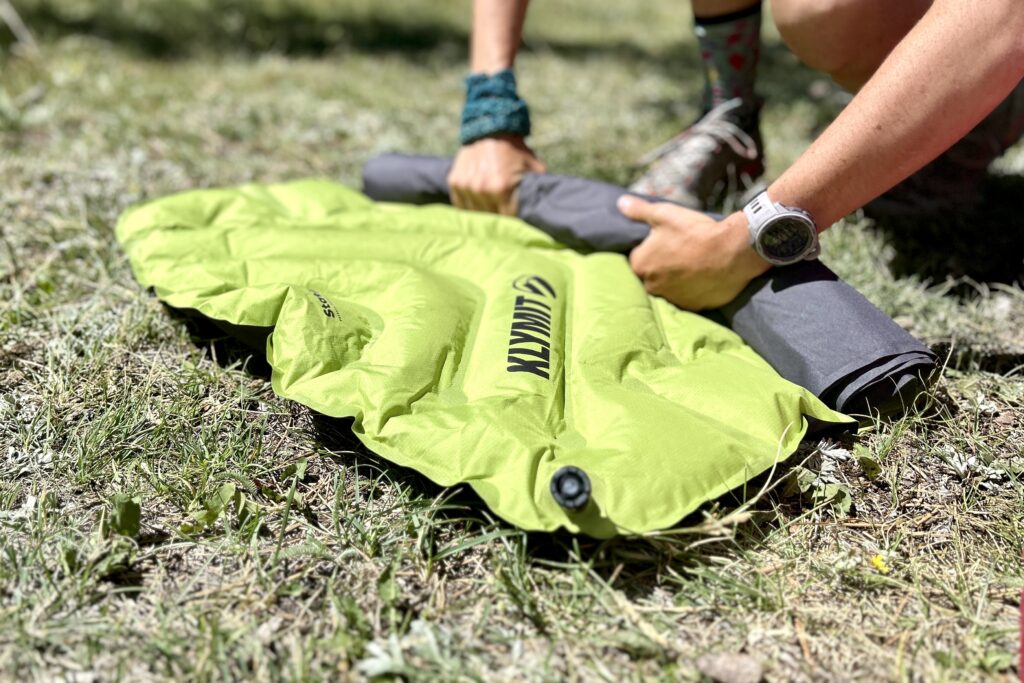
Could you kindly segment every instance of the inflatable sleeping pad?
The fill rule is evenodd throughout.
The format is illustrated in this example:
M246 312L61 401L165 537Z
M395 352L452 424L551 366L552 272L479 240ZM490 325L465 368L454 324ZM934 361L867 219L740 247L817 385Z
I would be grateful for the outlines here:
M376 202L330 181L307 180L285 184L196 191L159 199L126 211L116 229L138 280L174 309L188 309L264 344L274 391L328 416L352 418L352 430L365 445L388 460L416 469L442 486L466 482L502 519L528 530L566 529L599 537L661 529L791 455L811 425L850 425L850 419L824 405L813 393L786 380L727 327L647 295L620 253L580 254L520 220L438 206L416 207Z
M809 389L831 407L855 416L903 414L929 385L937 364L935 354L819 261L813 260L773 269L753 280L733 302L709 314L725 323L787 379ZM648 225L625 218L616 207L616 200L628 190L603 182L563 175L526 173L518 190L518 214L523 220L549 234L562 243L583 250L628 252L648 235ZM363 167L363 191L374 200L424 204L448 202L447 178L452 159L419 155L387 154L372 159ZM645 197L652 201L667 201L656 197Z

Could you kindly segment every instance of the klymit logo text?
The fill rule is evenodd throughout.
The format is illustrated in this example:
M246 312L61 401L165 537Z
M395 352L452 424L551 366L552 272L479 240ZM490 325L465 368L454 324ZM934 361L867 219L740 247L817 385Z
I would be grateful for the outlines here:
M338 318L337 314L330 302L321 294L314 290L310 290L310 291L318 301L325 316L332 318Z
M515 297L508 353L508 372L527 372L545 379L550 379L550 351L553 303L556 298L556 293L553 287L547 280L535 275L525 275L514 281L513 288L519 294Z

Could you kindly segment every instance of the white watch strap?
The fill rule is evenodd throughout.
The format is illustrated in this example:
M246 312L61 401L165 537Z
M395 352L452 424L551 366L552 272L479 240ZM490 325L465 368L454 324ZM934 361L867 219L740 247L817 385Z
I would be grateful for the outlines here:
M742 210L747 220L751 244L760 255L767 260L777 265L784 265L784 263L774 260L762 252L758 240L759 235L767 222L775 216L788 212L794 212L804 215L814 230L813 243L809 251L803 258L807 260L817 258L820 253L820 244L813 218L803 210L786 207L772 201L765 190L756 195Z
M752 242L756 241L756 236L761 226L771 217L778 214L780 211L778 207L769 197L766 191L762 191L751 200L743 209L743 213L747 219Z

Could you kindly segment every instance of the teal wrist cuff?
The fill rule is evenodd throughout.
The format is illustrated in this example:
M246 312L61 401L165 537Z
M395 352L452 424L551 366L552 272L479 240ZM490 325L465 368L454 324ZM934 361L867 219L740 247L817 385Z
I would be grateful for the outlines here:
M485 137L497 134L528 135L531 130L529 111L526 102L517 95L515 77L511 69L506 69L489 76L485 74L472 74L466 78L467 95L462 114L460 134L460 143L465 145Z

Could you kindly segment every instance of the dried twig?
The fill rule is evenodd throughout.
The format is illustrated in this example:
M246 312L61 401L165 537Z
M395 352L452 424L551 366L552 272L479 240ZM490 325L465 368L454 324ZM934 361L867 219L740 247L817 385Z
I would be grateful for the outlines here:
M33 51L37 49L37 44L31 32L22 20L20 16L8 0L0 0L0 18L8 27L18 42Z

